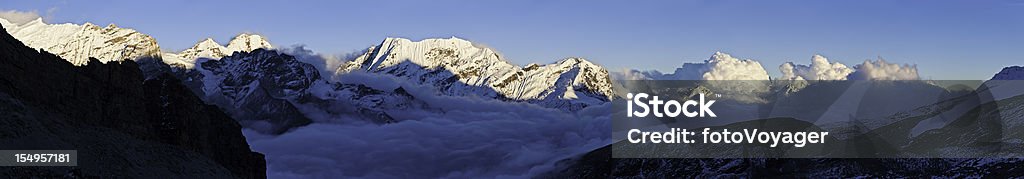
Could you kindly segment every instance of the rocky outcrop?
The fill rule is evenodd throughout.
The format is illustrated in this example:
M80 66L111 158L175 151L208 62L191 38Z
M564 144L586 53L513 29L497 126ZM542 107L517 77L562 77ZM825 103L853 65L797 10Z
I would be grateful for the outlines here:
M150 113L150 123L157 124L155 128L161 142L179 146L204 154L243 178L257 178L266 172L264 157L261 153L251 152L245 138L240 132L241 126L235 121L215 106L206 104L199 98L191 93L180 81L169 74L165 74L154 79L148 80L144 83L146 113Z
M317 84L326 85L316 68L311 65L297 61L293 56L282 54L272 50L266 50L261 48L250 52L237 52L230 56L214 60L200 60L194 69L178 69L177 75L182 79L188 79L184 84L196 94L204 98L206 102L218 106L240 122L247 124L252 123L268 123L272 125L266 129L260 129L261 132L280 134L292 128L309 124L313 121L302 114L294 103L300 99L308 97L310 88Z
M38 51L25 45L5 32L0 36L0 100L4 100L0 108L0 132L0 148L7 150L16 149L45 149L78 150L79 164L75 169L52 168L8 169L0 170L0 175L17 177L60 176L69 171L77 175L122 178L150 177L154 176L179 178L222 178L226 176L241 178L265 178L265 161L262 155L251 151L241 132L241 126L215 106L207 105L171 76L164 75L145 81L137 63L133 61L112 61L105 64L93 58L83 66L77 67L68 61L42 50Z
M440 90L439 94L451 96L477 96L508 101L527 102L546 107L573 111L577 111L589 106L602 104L611 100L613 95L610 76L605 68L581 58L568 58L552 64L530 64L523 67L513 65L495 51L463 39L454 37L447 39L426 39L417 41L401 38L387 38L380 44L367 49L365 53L340 66L336 71L336 76L356 72L388 75L415 83L433 86Z

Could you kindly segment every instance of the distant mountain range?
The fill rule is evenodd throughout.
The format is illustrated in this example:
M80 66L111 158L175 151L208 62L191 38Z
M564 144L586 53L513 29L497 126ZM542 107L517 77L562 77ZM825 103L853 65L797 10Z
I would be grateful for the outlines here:
M790 116L821 128L843 130L853 135L874 132L914 133L906 138L896 140L901 147L959 147L966 139L952 138L948 130L980 130L977 126L923 126L918 124L936 115L976 115L957 119L963 123L1007 116L985 116L981 111L1013 111L1021 105L978 105L983 104L1020 103L1014 83L987 82L985 87L969 94L960 93L919 79L916 68L910 65L891 64L882 60L865 62L852 67L829 61L821 55L813 56L811 65L782 64L779 68L785 76L773 80L758 61L740 59L720 51L704 62L684 64L671 74L634 70L617 73L581 58L568 58L549 64L514 65L495 51L459 38L412 40L400 38L388 38L345 61L335 69L321 69L273 47L265 36L240 33L225 46L208 38L181 52L161 52L156 40L145 34L111 25L103 28L92 24L46 24L38 20L19 25L0 19L6 31L29 47L52 53L83 69L104 64L137 64L143 80L163 80L146 83L149 88L187 89L204 102L215 106L244 126L267 134L279 134L316 122L339 122L330 120L356 118L364 122L383 124L418 119L414 116L400 114L413 109L444 114L445 107L431 99L437 96L460 97L537 106L572 113L619 99L613 88L628 86L623 80L756 81L738 86L717 86L705 84L689 92L750 94L750 96L726 96L734 102L723 101L720 105L744 109L767 106L761 110L721 117L743 119ZM724 174L756 171L771 174L765 166L795 166L803 160L711 159L673 160L606 159L607 147L564 162L566 169L551 175L572 177L609 176L636 176L678 173L650 173L642 168L688 167L695 170L718 171ZM901 165L928 165L930 170L951 166L964 168L965 163L983 163L978 160L896 160ZM841 104L845 93L871 94L857 101L860 106L843 106L831 104L808 106L792 101L828 99ZM865 89L848 89L848 79L899 80L900 85ZM895 100L908 99L916 96L887 96L875 93L897 93L916 90L915 95L965 95L974 97L943 96L932 101L907 101L902 105L886 105ZM846 113L874 115L853 123L814 121L807 118L831 118ZM1024 67L1007 67L994 76L993 80L1024 80ZM998 160L993 163L978 164L978 171L1017 171L1017 168L983 168L1011 166L1017 160ZM854 166L860 160L822 159L824 167ZM850 168L831 176L843 177L865 168ZM944 141L948 146L927 146L916 141ZM1006 96L981 99L978 94L997 94ZM153 85L165 83L181 84L180 88ZM869 114L859 109L875 109L885 111ZM870 159L867 163L891 162ZM796 176L814 176L819 172ZM654 166L647 161L662 162ZM593 172L612 172L592 175Z
M356 72L362 72L392 75L416 83L437 87L443 95L462 96L476 96L515 101L525 101L547 107L563 109L572 111L579 110L588 106L610 101L612 97L612 84L608 71L600 66L580 58L568 58L549 65L529 64L523 67L513 65L491 49L479 47L468 41L453 37L449 39L428 39L416 42L400 38L387 38L380 44L370 48L366 53L339 67L337 74Z
M270 131L276 133L312 122L299 109L308 109L332 113L357 113L380 122L393 122L397 120L387 114L389 110L400 110L396 106L425 102L415 100L400 89L377 89L344 81L330 81L316 74L317 70L287 54L273 51L273 46L262 35L240 34L224 46L210 39L203 40L192 47L177 53L167 52L157 53L159 47L151 36L111 25L104 29L96 29L91 23L83 26L71 24L50 25L37 20L23 25L17 25L7 22L16 38L25 39L30 47L56 51L58 55L69 59L77 65L83 65L79 59L94 57L107 61L153 59L160 60L141 60L142 66L155 66L156 71L147 71L147 76L154 76L163 72L173 73L208 102L219 106L241 121L270 121ZM524 67L514 66L491 49L476 46L471 42L459 38L441 39L429 39L417 42L399 38L387 38L380 44L370 47L366 52L334 70L337 77L352 73L384 75L435 88L436 94L454 96L475 96L481 98L530 103L546 107L575 111L593 105L608 102L613 98L611 79L607 70L582 58L569 58L550 65L530 64ZM329 105L339 103L360 106L355 109L324 109ZM64 32L73 38L56 38L51 31ZM399 98L408 98L412 101L392 101ZM95 41L103 41L103 44L87 43ZM146 47L142 48L116 48L112 47ZM78 41L85 44L68 45ZM125 54L116 57L109 54ZM162 64L150 64L158 61Z
M162 58L164 63L174 66L179 66L183 68L189 69L195 64L195 60L202 58L219 59L231 55L235 52L247 52L262 48L265 49L272 49L273 47L266 39L259 35L242 33L235 37L229 42L227 46L223 46L212 39L208 38L201 41L193 46L178 53L162 53Z
M136 178L159 177L186 178L266 178L266 163L263 154L253 152L241 132L242 127L217 107L208 105L169 74L146 80L135 61L109 61L104 64L94 57L82 62L77 59L64 59L45 50L32 49L5 31L0 33L0 125L0 145L5 150L78 150L77 167L0 167L0 175L15 178ZM78 58L88 53L103 56L113 54L103 48L68 49L66 45L107 44L86 42L98 42L111 34L101 34L96 37L62 38L71 41L63 43L34 43L51 45L56 50L66 50L61 55ZM119 33L128 31L107 28L105 32ZM85 32L94 32L92 26L80 27ZM37 34L21 29L23 34ZM49 37L44 34L36 37Z
M7 32L31 48L44 49L65 59L77 66L86 65L90 57L98 59L102 62L117 61L128 59L137 59L142 57L159 56L160 50L156 40L150 36L131 29L120 28L113 24L103 27L88 23L81 25L67 23L63 24L46 24L41 18L19 25L0 18L0 25L3 25Z

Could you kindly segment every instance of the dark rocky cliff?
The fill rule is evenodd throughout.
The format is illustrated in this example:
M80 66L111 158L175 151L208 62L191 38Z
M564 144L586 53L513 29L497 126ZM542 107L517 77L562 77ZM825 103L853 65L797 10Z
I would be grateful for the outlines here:
M233 176L237 178L266 178L264 155L252 151L242 135L240 125L215 106L207 105L171 76L164 75L145 81L138 65L132 61L101 63L94 59L85 66L77 67L55 55L27 47L4 30L0 30L0 69L0 150L78 150L79 162L77 167L0 167L0 175L18 178L31 177L50 177L70 174L108 178L168 177L175 178L203 178Z

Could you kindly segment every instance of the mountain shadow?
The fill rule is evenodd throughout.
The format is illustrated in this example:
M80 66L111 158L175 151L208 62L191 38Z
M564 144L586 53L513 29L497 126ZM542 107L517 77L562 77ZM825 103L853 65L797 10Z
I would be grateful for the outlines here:
M84 66L76 67L66 60L45 51L30 48L14 38L4 30L0 31L0 82L0 150L77 150L79 164L74 167L0 167L0 175L15 178L46 178L69 177L106 178L138 178L159 177L182 178L266 178L266 166L263 154L251 152L238 123L215 107L205 104L174 79L164 75L145 81L137 63L129 60L104 64L93 58Z
M552 96L550 100L513 100L489 87L470 85L459 80L460 75L443 68L428 69L407 60L378 72L359 76L350 76L338 81L329 81L321 77L313 65L297 60L293 56L273 50L259 49L249 52L238 52L220 59L199 60L194 69L171 67L155 59L140 59L142 70L150 77L160 73L173 73L197 95L202 97L207 103L216 105L246 126L257 124L270 124L256 127L267 133L278 134L312 123L314 119L342 115L355 116L370 122L383 124L416 119L414 115L404 114L411 109L444 112L444 106L459 105L463 104L438 104L430 99L439 96L459 96L478 99L528 103L546 106L563 106L567 108L583 108L587 105ZM402 69L421 69L428 72L420 78L408 78ZM557 87L571 81L577 72L573 70L559 76ZM400 83L425 86L430 88L415 87L408 88ZM391 83L400 84L386 87L372 83ZM562 93L569 89L559 87L555 92ZM575 89L584 92L590 89ZM456 94L451 91L465 92Z

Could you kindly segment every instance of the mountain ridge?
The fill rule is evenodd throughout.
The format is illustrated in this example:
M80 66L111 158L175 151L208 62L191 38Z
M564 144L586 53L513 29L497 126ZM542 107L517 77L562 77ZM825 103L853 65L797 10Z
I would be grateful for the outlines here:
M6 149L51 149L78 150L80 164L71 171L59 171L66 168L55 167L15 168L9 167L0 168L0 175L24 178L47 176L59 177L65 174L104 178L168 176L206 178L211 177L266 178L266 162L262 154L251 151L239 125L217 108L207 105L175 80L164 76L149 80L144 78L138 64L130 60L104 63L92 57L83 65L77 65L45 50L33 49L4 31L0 35L0 102L0 124L0 136L4 136L0 143Z
M159 46L154 38L132 29L120 28L113 24L103 27L88 23L81 25L68 23L60 24L45 24L41 18L19 25L0 18L0 23L5 27L6 32L30 47L38 49L45 49L67 60L77 66L85 65L91 57L97 58L101 62L133 60L138 58L160 56Z
M612 97L611 81L607 69L581 58L567 58L551 64L543 65L532 63L524 67L513 65L492 49L480 46L466 40L455 37L447 39L427 39L416 41L403 38L388 37L379 44L369 48L365 53L342 65L336 70L336 74L361 72L390 75L424 84L429 84L443 90L442 95L477 95L492 98L502 98L519 101L541 101L542 106L578 110L590 105L610 101ZM440 71L447 71L451 74L439 74ZM585 101L577 103L572 101Z
M196 44L189 48L176 53L168 52L164 52L162 55L163 62L170 65L183 67L187 69L194 67L196 60L201 58L218 59L231 55L236 52L249 52L261 48L268 49L272 49L273 47L270 42L260 35L245 33L241 33L230 40L227 46L222 45L211 38L207 38L196 43Z

